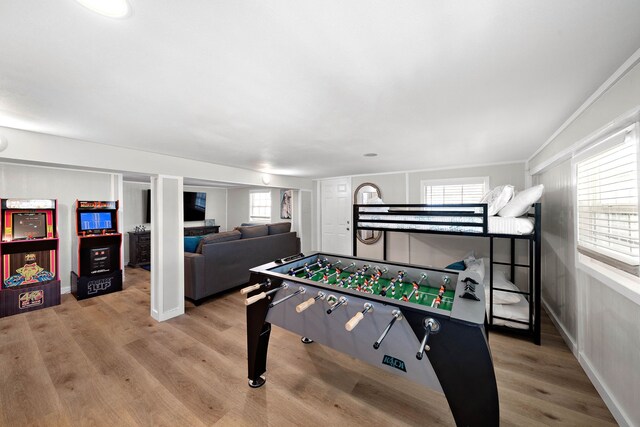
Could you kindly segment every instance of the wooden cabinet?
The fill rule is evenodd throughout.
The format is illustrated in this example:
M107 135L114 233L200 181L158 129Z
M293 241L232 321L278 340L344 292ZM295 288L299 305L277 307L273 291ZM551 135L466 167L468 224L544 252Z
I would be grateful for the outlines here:
M129 261L128 265L132 267L138 267L150 264L151 248L151 235L150 231L145 231L143 232L128 232L129 238ZM184 228L184 236L199 236L214 233L218 233L220 226L216 225L217 226L209 226L187 227Z
M188 227L184 227L184 236L198 236L215 233L218 233L220 226L216 225L217 226L210 226Z
M150 231L145 231L143 232L128 232L129 236L129 261L128 266L137 267L150 264L151 248L151 235Z

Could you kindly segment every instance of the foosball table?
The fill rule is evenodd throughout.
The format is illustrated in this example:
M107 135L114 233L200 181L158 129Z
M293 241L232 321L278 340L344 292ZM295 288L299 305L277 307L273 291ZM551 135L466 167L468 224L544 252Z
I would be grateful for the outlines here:
M272 323L300 335L303 343L318 342L445 394L457 426L491 426L499 424L499 405L496 380L485 328L485 306L483 285L459 272L320 253L315 253L308 256L300 255L276 261L251 269L251 285L240 291L246 295L249 386L258 387L264 385L269 338Z

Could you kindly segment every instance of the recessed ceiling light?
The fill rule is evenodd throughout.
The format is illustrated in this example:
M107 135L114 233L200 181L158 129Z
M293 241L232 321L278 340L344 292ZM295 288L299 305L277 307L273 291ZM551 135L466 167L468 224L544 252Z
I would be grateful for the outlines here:
M130 14L130 7L127 0L75 0L85 7L101 15L112 18L124 18Z
M367 157L375 157L379 155L376 153L366 153L362 156Z

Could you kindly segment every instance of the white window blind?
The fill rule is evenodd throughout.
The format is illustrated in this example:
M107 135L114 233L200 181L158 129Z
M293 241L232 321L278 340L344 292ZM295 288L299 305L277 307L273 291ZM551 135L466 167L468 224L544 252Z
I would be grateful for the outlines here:
M633 132L628 130L615 135L603 143L603 148L591 155L587 152L585 156L581 156L576 163L577 193L577 234L578 250L587 255L629 272L637 274L640 261L640 252L638 220L638 178L637 167L638 163L637 142Z
M250 221L270 221L271 217L271 191L256 191L250 193Z
M482 197L488 189L488 178L482 177L480 178L468 178L445 180L434 180L422 181L422 201L426 204L451 204L474 203L479 203Z

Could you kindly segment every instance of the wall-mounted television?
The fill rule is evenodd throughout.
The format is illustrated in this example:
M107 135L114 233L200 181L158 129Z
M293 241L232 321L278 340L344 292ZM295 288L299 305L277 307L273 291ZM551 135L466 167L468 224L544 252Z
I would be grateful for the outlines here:
M13 236L13 240L47 238L46 221L46 213L36 212L38 213L12 213Z
M184 221L202 221L205 219L206 201L206 192L183 192L183 198L184 206L183 204L184 214Z
M183 217L184 221L202 221L205 219L206 205L206 192L191 192L185 191L183 194ZM151 190L147 190L146 195L146 223L151 223Z
M149 189L145 191L146 201L146 206L145 223L151 223L151 190Z

